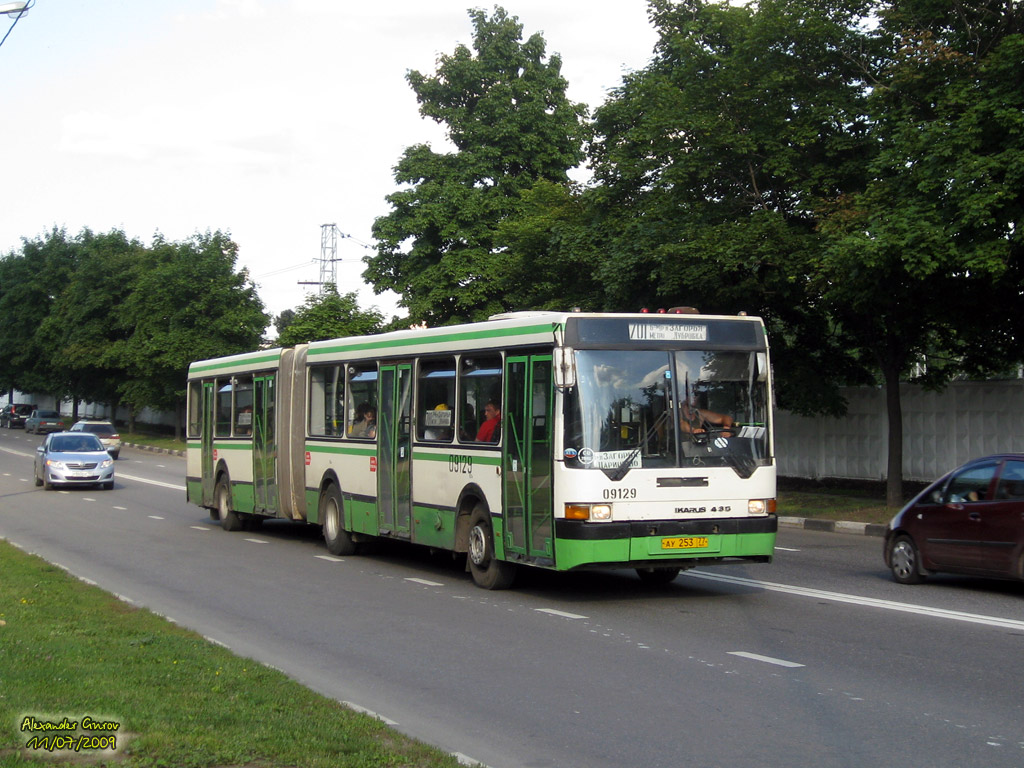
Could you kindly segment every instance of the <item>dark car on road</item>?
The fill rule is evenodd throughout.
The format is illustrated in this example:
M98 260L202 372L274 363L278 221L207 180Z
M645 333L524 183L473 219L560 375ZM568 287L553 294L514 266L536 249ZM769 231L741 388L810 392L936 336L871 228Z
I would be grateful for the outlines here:
M58 412L54 410L37 409L33 411L31 415L26 419L24 426L27 433L43 434L63 430L63 422Z
M919 582L932 573L943 572L1024 580L1024 454L1000 454L972 460L936 480L906 505L889 523L884 544L884 559L896 581L907 584Z
M26 420L37 407L35 404L11 404L4 407L0 415L0 427L10 428L19 427L24 427Z

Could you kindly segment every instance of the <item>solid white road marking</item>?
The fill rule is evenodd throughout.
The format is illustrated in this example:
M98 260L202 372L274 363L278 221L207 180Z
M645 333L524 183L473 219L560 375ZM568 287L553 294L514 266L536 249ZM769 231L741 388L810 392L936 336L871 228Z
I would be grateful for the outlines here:
M123 473L117 471L116 476L119 479L126 479L181 491L187 490L184 485L169 483L150 479Z
M585 616L566 612L554 609L541 608L539 609L533 609L537 612L545 613L569 619L585 619L589 617Z
M785 667L794 668L804 667L805 665L780 659L749 652L741 651L727 652L732 655Z
M1009 629L1024 630L1024 621L923 606L868 597L794 586L743 578L722 574L714 574L701 571L687 571L684 576L747 586L821 600L826 600L927 616Z

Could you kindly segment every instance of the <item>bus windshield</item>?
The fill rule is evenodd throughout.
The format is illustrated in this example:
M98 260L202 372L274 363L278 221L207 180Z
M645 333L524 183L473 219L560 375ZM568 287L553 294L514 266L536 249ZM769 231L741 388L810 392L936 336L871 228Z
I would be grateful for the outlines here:
M604 470L611 476L640 468L674 468L708 466L731 466L744 478L769 460L768 426L767 359L765 352L697 350L676 351L620 350L576 350L577 385L566 397L564 456L568 467Z

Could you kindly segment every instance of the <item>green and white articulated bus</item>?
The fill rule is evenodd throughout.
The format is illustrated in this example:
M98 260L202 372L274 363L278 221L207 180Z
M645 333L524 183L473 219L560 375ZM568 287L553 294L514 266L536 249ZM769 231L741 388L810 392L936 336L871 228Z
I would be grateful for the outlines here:
M189 366L187 496L230 531L272 517L320 525L330 553L353 555L361 543L375 538L397 539L465 555L476 584L489 589L509 587L519 566L561 570L634 568L643 580L661 584L693 566L742 561L771 562L776 532L771 379L766 335L760 318L685 314L603 314L538 312L501 314L486 322L323 341L196 362Z

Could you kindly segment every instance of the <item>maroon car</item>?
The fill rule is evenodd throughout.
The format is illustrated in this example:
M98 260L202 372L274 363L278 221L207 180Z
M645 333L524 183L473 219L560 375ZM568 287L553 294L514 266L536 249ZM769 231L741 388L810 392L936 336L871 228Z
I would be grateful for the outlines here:
M975 459L950 472L930 485L905 506L891 521L885 537L884 558L896 581L907 584L916 583L933 572L945 572L1024 580L1024 454L1002 454Z

